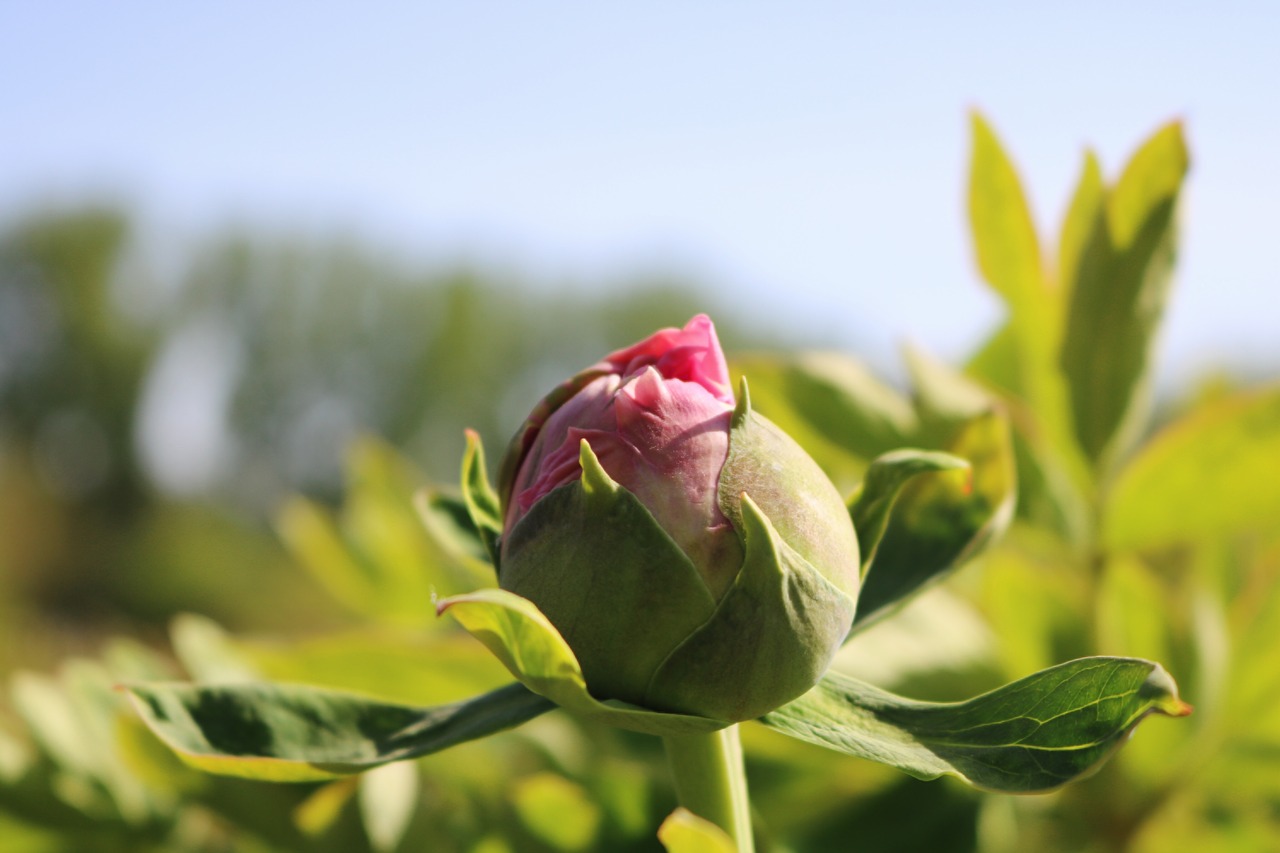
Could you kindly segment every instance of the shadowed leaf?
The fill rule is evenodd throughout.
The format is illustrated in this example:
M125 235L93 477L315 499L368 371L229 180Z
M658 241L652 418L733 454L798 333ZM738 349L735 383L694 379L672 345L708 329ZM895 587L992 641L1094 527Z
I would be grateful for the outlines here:
M218 686L160 683L124 686L141 716L151 729L186 762L210 773L271 781L317 781L360 772L394 761L416 757L516 726L555 707L517 683L457 704L428 708L385 703L352 694L297 685L253 684Z
M945 453L905 448L884 454L873 461L867 472L862 484L850 502L850 512L857 535L864 573L873 560L877 546L884 532L891 508L905 485L917 475L938 471L968 469L968 461Z
M937 457L968 459L973 467L917 474L901 488L863 579L854 626L855 631L892 611L905 600L974 555L1010 521L1014 496L1013 467L1007 421L993 411L960 425L946 444L947 453Z

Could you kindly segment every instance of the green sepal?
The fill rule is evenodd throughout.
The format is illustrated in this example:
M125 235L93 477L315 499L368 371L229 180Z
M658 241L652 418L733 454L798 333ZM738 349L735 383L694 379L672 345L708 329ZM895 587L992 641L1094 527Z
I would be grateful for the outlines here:
M849 501L850 513L856 531L861 553L863 574L873 561L876 549L885 530L890 512L902 489L909 481L920 474L950 470L968 470L972 467L966 460L948 453L910 448L903 448L880 455L870 464L862 483Z
M800 556L853 600L857 597L860 571L859 546L844 500L824 472L794 440L771 421L752 410L744 392L731 419L728 455L720 473L718 502L721 510L740 535L743 529L740 496L747 494L783 540L796 550Z
M586 441L581 441L579 461L582 473L579 480L560 486L541 498L508 534L501 583L502 588L535 602L572 648L588 682L599 695L645 705L645 689L655 671L674 649L711 617L717 603L697 569L635 495L609 478Z
M383 702L344 692L300 685L250 684L215 686L169 683L123 685L142 719L185 763L210 773L274 782L307 782L334 778L360 772L391 762L421 756L513 727L554 708L554 704L515 683L463 702L428 708Z
M855 609L854 599L834 585L783 540L749 495L741 495L740 529L745 541L746 558L734 584L720 601L712 618L677 648L655 674L647 692L646 704L665 707L695 707L720 718L738 721L755 718L804 693L820 678L847 634Z
M1185 717L1192 709L1178 698L1176 684L1159 664L1131 658L1083 658L1053 667L962 703L929 703L906 699L840 674L830 673L810 693L764 717L760 722L785 734L844 753L895 767L923 780L952 774L979 788L995 792L1026 793L1050 790L1094 771L1128 736L1135 726L1151 713Z
M737 397L730 421L730 430L741 428L750 416L752 411L750 396L746 375L740 377Z
M469 515L494 566L498 567L499 541L503 528L502 512L497 493L492 486L487 475L483 448L479 434L472 430L466 430L466 448L463 457L461 483L463 500Z
M582 668L568 643L547 617L530 601L504 589L491 588L442 600L437 605L439 614L448 613L481 642L531 691L550 700L571 713L623 729L662 736L711 732L726 727L729 722L698 716L657 712L615 700L597 700L587 689Z

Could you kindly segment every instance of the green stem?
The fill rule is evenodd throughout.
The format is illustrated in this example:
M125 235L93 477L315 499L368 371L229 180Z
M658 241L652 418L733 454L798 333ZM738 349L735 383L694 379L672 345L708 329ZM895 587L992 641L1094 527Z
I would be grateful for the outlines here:
M734 725L709 734L669 736L663 738L680 805L697 815L720 826L733 840L739 853L753 853L754 849L747 786L738 726Z

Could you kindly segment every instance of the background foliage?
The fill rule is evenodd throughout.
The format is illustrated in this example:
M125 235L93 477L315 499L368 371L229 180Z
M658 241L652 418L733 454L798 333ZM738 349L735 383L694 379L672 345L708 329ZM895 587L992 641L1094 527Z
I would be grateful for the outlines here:
M1166 663L1197 712L1188 722L1153 721L1096 777L1052 795L1018 798L977 794L950 780L928 783L746 727L749 772L759 823L774 850L900 850L1259 850L1280 832L1277 646L1280 533L1280 393L1274 381L1242 385L1226 376L1155 401L1150 385L1152 351L1176 258L1178 202L1189 160L1179 125L1160 128L1114 176L1089 155L1060 230L1051 239L1032 222L1016 170L989 124L974 117L968 207L979 273L1007 305L1007 321L965 366L966 382L930 382L945 369L920 352L909 357L914 399L843 353L778 353L805 343L772 339L745 306L717 306L683 282L630 282L594 290L533 288L489 272L409 270L358 246L234 234L209 241L161 276L138 259L126 215L109 209L34 213L0 234L0 663L8 689L0 708L0 841L29 850L656 850L653 827L675 807L656 740L551 715L487 741L338 782L284 786L204 776L180 764L151 738L111 686L120 681L184 677L225 683L264 678L351 689L391 701L434 705L461 699L509 680L483 648L432 615L431 597L473 587L478 561L426 534L412 503L425 482L454 481L467 425L497 449L544 389L613 346L708 310L761 410L793 432L848 492L874 456L903 442L954 450L958 439L917 413L997 396L1013 422L1019 495L1012 532L980 561L847 647L841 668L919 698L960 698L1086 653L1144 656Z

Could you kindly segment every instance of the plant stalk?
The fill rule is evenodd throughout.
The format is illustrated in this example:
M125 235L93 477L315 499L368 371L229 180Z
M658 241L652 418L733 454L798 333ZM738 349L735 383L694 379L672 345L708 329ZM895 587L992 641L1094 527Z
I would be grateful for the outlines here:
M739 853L755 853L746 778L738 726L732 725L713 733L689 735L667 736L663 738L680 805L697 815L719 826L732 838Z

